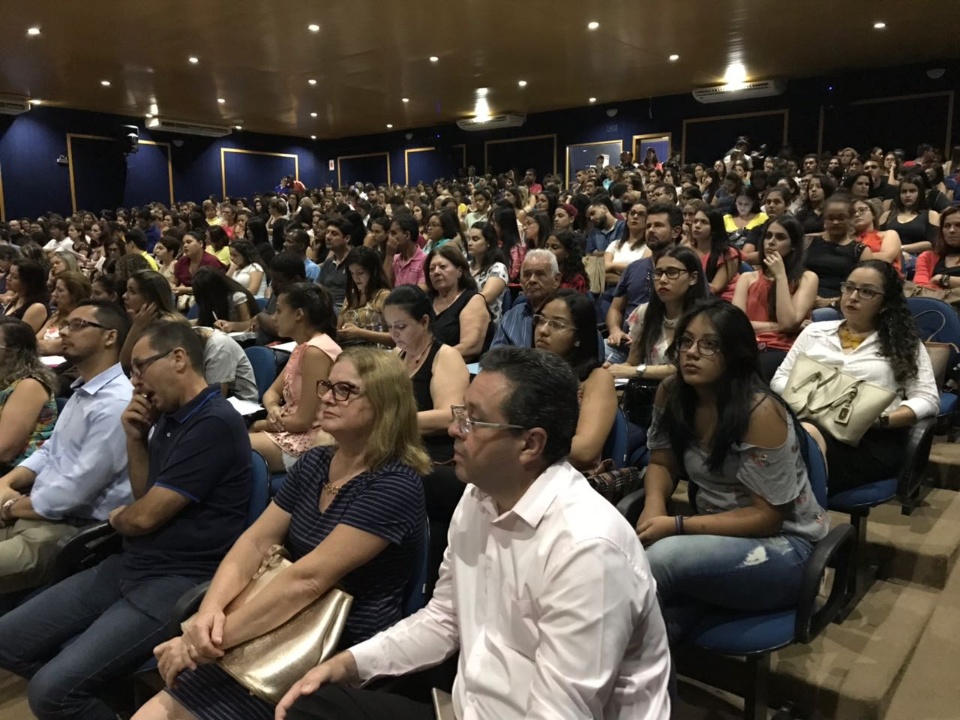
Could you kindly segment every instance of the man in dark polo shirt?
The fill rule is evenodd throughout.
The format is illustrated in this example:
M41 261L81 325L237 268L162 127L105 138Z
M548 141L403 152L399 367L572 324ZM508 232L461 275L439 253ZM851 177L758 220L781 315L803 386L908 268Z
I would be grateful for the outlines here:
M132 672L150 657L154 647L168 638L167 628L176 602L184 592L211 578L223 557L245 528L251 485L251 448L244 422L216 387L206 386L203 375L203 345L189 325L166 321L149 326L132 350L133 397L121 419L126 438L130 483L134 501L111 512L109 522L123 538L123 551L106 559L96 567L67 578L0 618L0 667L29 679L28 698L33 714L46 719L115 720L116 712L100 696L112 683Z

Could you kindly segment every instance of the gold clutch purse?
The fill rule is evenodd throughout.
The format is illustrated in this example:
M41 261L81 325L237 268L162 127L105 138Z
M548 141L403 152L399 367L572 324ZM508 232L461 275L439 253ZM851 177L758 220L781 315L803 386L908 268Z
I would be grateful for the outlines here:
M252 693L269 702L276 704L290 688L309 670L332 656L341 638L353 599L350 595L337 588L333 588L279 627L259 637L254 638L228 650L218 662L231 676ZM277 545L272 547L248 586L226 607L226 613L236 609L254 597L273 581L281 570L292 564L286 557L282 546Z

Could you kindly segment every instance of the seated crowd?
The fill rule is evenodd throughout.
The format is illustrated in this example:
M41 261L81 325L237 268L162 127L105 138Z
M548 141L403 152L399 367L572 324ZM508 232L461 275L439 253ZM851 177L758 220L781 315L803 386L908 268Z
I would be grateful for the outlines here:
M939 412L937 379L906 302L904 281L946 294L960 286L960 209L953 206L959 167L945 171L928 145L907 161L902 152L761 157L743 139L715 165L662 163L650 149L638 165L626 151L617 165L579 169L570 188L530 170L417 185L306 188L291 179L257 197L16 220L0 225L0 665L28 680L29 705L38 718L173 720L232 718L433 718L422 692L357 684L456 663L452 704L456 717L667 718L676 696L671 651L709 607L763 612L795 606L805 563L830 526L814 496L801 446L809 432L827 459L831 494L898 474L910 426ZM250 641L264 642L335 587L353 599L334 655L272 696L252 692L219 661ZM812 418L802 424L790 402L799 366L812 361L895 392L855 445ZM628 415L628 456L642 461L647 500L633 529L603 493L610 441L623 417ZM91 568L65 576L57 552L71 537L104 521L120 539L119 550ZM153 656L166 688L138 709L115 690ZM250 514L255 451L282 484L265 510ZM261 392L246 347L270 348L276 378ZM245 591L278 545L290 560L259 593ZM668 503L681 477L696 487L694 515L670 515ZM172 634L178 599L208 582L196 615ZM410 616L407 596L426 555L428 603ZM260 413L242 418L233 400L262 404ZM833 313L833 320L814 322L814 310Z

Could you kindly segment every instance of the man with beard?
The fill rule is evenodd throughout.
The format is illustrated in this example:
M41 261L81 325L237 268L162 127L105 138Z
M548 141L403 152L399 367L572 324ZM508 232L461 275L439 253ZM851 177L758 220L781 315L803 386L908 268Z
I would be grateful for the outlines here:
M647 210L646 228L647 244L651 251L652 256L632 262L624 272L613 294L613 299L606 315L606 323L609 333L607 341L607 359L615 363L626 362L630 339L625 326L625 320L639 304L648 302L652 286L652 271L658 259L667 249L676 245L682 234L683 217L681 209L677 205L655 204Z
M76 367L80 377L73 384L74 393L61 412L50 439L18 466L0 479L0 592L13 594L45 583L60 542L76 534L83 526L105 520L113 509L130 501L126 448L119 417L131 398L133 388L119 365L119 353L131 324L126 314L113 302L89 300L81 302L59 329L65 358Z

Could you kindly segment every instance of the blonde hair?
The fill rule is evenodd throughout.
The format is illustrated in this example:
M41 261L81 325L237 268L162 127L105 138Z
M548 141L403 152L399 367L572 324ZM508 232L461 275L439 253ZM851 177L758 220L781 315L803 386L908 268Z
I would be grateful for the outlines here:
M431 464L420 435L417 419L417 407L413 392L413 386L403 363L396 354L379 349L364 347L347 348L338 358L337 363L345 360L352 363L363 382L364 394L372 406L374 417L365 455L368 467L373 471L394 458L424 475L430 472Z

